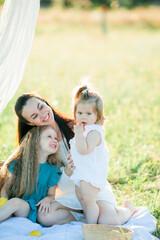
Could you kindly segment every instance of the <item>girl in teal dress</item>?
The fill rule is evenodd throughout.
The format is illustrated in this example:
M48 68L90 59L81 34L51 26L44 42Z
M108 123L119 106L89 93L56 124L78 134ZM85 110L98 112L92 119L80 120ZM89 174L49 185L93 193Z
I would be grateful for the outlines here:
M36 222L37 218L37 211L38 211L45 215L50 212L51 201L55 198L55 186L60 178L61 172L59 169L63 165L63 161L58 158L58 152L57 154L58 146L57 135L54 129L48 126L44 126L42 127L34 127L28 132L19 146L16 150L2 166L0 176L1 176L0 185L0 190L1 196L9 199L0 209L0 222L1 222L13 216L24 217L28 218L34 222Z

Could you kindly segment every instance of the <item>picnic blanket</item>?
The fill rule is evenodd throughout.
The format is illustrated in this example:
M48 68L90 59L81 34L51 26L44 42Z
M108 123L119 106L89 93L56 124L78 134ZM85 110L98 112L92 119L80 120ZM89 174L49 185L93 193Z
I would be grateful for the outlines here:
M81 227L84 223L80 222L72 222L69 224L59 225L55 225L51 227L46 228L41 226L40 224L31 222L29 219L18 217L14 217L0 223L0 239L7 240L37 240L38 237L28 236L31 231L37 230L41 232L42 236L38 238L38 239L43 240L83 240L83 235ZM159 239L153 236L152 237L152 233L156 228L156 220L150 213L147 208L143 208L142 210L138 212L130 218L128 222L122 226L133 230L134 234L131 240L155 240Z

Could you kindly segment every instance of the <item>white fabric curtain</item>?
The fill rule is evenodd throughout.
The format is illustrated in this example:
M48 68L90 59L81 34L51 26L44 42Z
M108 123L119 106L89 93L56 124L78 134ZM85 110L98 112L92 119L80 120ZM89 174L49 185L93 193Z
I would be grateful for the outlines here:
M14 95L22 79L25 67L29 54L35 31L36 23L39 11L40 5L40 0L5 0L0 21L0 114Z

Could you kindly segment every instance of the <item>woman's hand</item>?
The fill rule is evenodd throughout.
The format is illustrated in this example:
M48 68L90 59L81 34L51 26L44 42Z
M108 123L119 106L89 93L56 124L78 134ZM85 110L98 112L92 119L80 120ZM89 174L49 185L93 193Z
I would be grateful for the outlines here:
M46 197L40 201L35 205L40 207L39 208L38 211L45 215L49 213L50 213L50 209L51 199L48 197Z
M74 131L74 125L76 124L74 120L72 120L68 123L68 127L73 131Z
M67 161L68 165L64 168L66 169L64 170L66 175L71 176L73 171L75 168L73 160L71 158L70 149L68 152Z

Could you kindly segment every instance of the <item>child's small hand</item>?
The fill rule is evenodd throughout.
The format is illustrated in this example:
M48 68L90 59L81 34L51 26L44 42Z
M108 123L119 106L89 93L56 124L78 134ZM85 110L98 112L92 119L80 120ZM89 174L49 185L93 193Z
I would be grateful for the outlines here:
M83 135L84 130L83 125L75 125L74 128L75 135Z
M43 199L36 204L36 206L40 206L39 207L38 211L45 215L49 213L50 213L50 203L51 205L50 199L46 197L46 198Z

